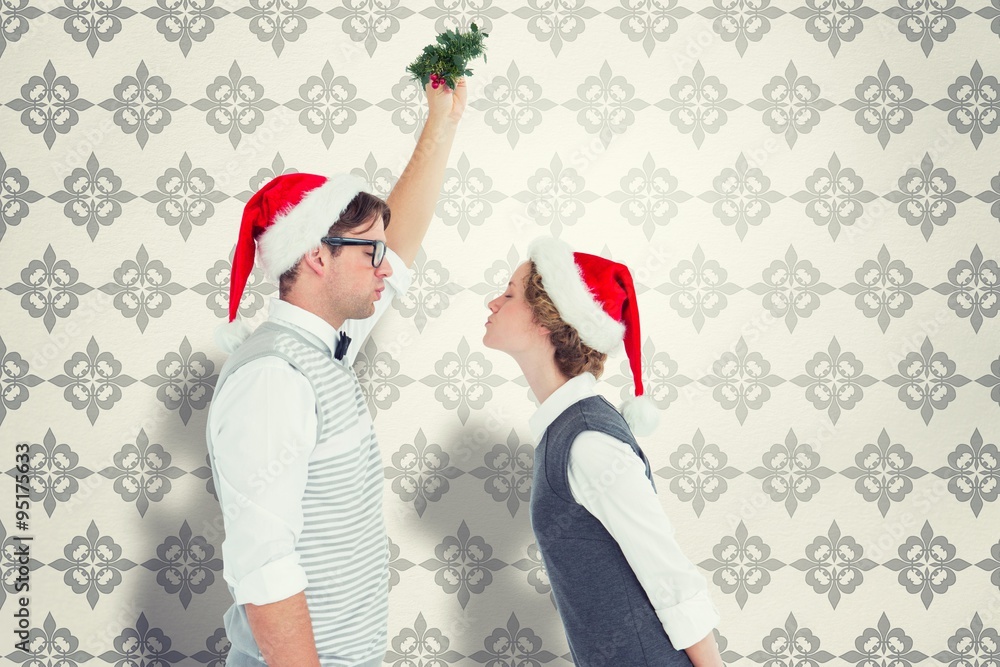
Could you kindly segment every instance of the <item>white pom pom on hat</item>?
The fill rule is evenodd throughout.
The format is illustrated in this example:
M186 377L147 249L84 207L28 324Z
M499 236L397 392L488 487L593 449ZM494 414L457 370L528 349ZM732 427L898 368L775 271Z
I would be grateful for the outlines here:
M239 319L217 326L214 332L214 341L219 348L228 354L232 353L249 337L250 333L249 327L241 320L237 320Z
M646 394L629 398L624 401L620 409L633 434L637 436L643 436L651 434L656 428L659 422L660 414L654 402Z
M562 319L576 329L584 343L602 353L612 353L624 345L633 377L635 396L626 400L619 409L635 436L652 434L659 422L659 411L654 402L644 394L641 375L642 365L639 312L632 277L627 266L601 257L572 251L566 243L555 238L539 237L530 243L528 253L542 279L543 287L557 308Z
M320 241L354 197L367 186L363 178L349 174L342 174L329 177L304 173L281 174L270 180L249 199L244 208L230 276L229 314L228 322L217 327L214 337L216 344L227 353L232 353L250 334L248 327L237 319L239 304L256 259L269 279L274 281L297 263L304 254L319 245Z

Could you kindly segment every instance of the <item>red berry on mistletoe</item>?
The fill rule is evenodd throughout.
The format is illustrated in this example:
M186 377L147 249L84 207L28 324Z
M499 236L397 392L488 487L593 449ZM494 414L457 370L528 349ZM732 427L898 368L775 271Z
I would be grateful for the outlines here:
M471 23L469 31L461 33L456 30L447 30L437 36L436 43L426 46L420 56L406 68L414 78L425 84L429 82L435 89L443 85L448 89L453 88L457 81L472 74L472 70L467 68L468 61L480 55L485 59L483 39L489 35L480 31L475 23Z

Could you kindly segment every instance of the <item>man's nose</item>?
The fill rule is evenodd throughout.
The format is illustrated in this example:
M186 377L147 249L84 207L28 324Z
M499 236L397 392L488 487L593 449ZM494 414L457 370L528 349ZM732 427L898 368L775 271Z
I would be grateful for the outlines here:
M386 278L392 275L393 271L390 262L383 260L379 266L376 270L376 274L382 278Z

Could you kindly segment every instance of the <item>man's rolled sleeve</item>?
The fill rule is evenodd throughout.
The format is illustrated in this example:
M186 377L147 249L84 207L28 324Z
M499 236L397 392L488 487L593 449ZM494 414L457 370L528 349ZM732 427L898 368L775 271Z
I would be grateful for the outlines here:
M406 266L402 258L387 245L384 261L389 261L393 271L392 275L386 279L386 283L398 294L403 294L407 292L412 284L413 276L412 270Z
M215 399L210 420L219 498L223 511L226 538L223 544L223 578L233 587L236 604L267 604L287 598L305 589L308 581L295 549L304 522L301 501L308 478L308 461L316 441L315 397L310 382L284 360L268 357L249 362L234 372Z
M234 587L237 604L265 604L285 599L305 589L308 583L305 572L299 563L298 553L292 553L269 562L245 575Z

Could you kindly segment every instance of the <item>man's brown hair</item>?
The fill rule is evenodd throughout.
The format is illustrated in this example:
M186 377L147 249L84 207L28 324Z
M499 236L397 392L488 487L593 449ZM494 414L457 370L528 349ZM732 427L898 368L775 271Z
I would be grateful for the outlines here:
M328 230L326 236L339 236L346 232L354 232L363 233L372 227L380 215L386 229L390 221L390 210L386 202L375 195L361 191L348 204L340 216ZM298 262L279 277L279 297L283 298L288 294L298 275ZM340 246L330 247L332 257L337 257L344 248Z
M562 319L555 305L544 288L542 278L534 262L529 260L530 269L525 281L524 292L526 301L531 309L534 322L548 329L550 333L549 337L555 350L555 360L558 370L569 378L575 377L585 372L589 372L600 378L608 355L591 348L582 341L577 330Z

